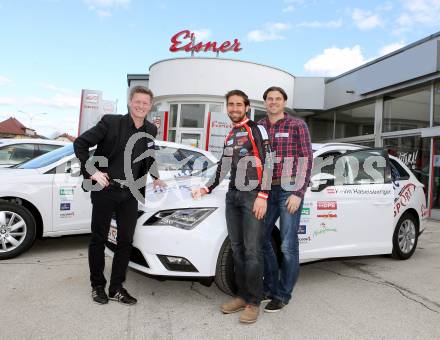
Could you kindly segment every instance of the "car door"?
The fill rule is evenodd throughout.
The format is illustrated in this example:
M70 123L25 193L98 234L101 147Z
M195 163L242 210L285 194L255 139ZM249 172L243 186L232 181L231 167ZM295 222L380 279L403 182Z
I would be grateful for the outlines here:
M387 153L380 149L364 149L346 153L326 161L326 165L315 164L311 182L305 197L301 224L299 229L300 255L302 260L307 260L331 257L366 255L390 253L392 247L394 191L390 173L390 166Z
M84 177L80 173L79 162L75 157L62 163L56 167L54 172L53 191L53 231L66 233L86 232L90 231L90 224L92 207L90 197L90 192L85 192L81 186Z

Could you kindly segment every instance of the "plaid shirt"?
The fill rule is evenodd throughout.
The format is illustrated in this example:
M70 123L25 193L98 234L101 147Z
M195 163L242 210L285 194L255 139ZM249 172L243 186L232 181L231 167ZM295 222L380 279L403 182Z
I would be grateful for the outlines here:
M295 183L290 191L298 197L303 198L309 182L313 160L313 156L308 128L306 123L299 119L291 117L284 112L284 118L277 121L275 124L271 124L268 118L262 119L257 123L264 126L268 133L275 161L272 181L283 184L282 178L287 180L288 184L290 179L295 178ZM303 157L301 161L298 160Z

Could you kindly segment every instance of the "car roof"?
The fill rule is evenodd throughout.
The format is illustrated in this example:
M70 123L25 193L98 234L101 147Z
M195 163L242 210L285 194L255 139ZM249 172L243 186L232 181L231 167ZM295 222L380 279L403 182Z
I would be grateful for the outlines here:
M337 150L338 148L342 149L349 148L351 149L356 148L362 149L363 148L369 148L366 146L350 143L334 142L330 142L328 143L312 143L312 147L313 151L317 151L323 148L329 148Z
M39 144L58 145L62 145L60 146L66 145L72 143L70 142L62 141L47 139L36 139L38 138L32 139L15 139L11 138L7 139L8 138L2 138L4 139L0 139L0 146L10 145L19 144Z
M210 151L208 151L198 148L186 145L167 141L155 140L155 144L161 146L171 147L175 148L179 148L188 150L193 151L204 154L206 156L211 160L215 162L219 161L218 160Z

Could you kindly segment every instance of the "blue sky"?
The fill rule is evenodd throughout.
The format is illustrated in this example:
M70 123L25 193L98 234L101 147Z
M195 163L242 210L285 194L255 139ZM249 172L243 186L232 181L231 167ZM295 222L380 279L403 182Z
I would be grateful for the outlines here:
M171 36L184 29L193 30L201 41L222 41L238 38L243 46L239 53L227 52L224 57L252 61L281 68L295 75L333 76L341 73L440 30L440 0L349 1L321 0L276 0L268 1L234 0L213 1L139 0L0 0L0 121L14 115L28 126L32 117L32 126L38 133L49 136L57 132L67 132L76 136L79 112L80 94L83 88L103 90L105 99L118 100L118 113L124 113L126 106L126 73L148 73L148 67L156 61L167 58L189 56L185 52L173 53L169 51Z

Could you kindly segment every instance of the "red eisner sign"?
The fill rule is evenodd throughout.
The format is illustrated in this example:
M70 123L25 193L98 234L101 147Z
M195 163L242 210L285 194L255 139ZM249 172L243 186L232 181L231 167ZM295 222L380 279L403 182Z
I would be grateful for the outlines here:
M171 45L169 50L172 52L177 52L181 51L190 52L206 52L211 51L216 53L220 52L224 53L229 51L238 52L242 49L240 43L238 39L236 39L232 42L228 40L220 44L215 41L209 41L205 43L201 42L195 43L195 34L188 30L182 30L171 37Z

